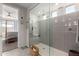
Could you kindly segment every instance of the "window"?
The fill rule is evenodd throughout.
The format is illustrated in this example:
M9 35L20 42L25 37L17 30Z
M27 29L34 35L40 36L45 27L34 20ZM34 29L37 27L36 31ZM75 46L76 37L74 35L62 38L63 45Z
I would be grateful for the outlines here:
M66 14L75 12L76 10L74 5L72 6L70 6L66 8Z
M57 12L56 11L52 13L52 17L57 17Z

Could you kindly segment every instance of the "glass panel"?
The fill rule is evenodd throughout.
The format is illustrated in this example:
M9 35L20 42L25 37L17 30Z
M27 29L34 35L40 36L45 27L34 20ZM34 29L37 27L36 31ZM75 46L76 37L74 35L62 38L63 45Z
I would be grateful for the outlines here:
M79 51L78 48L79 50L79 45L78 47L79 44L78 39L79 39L78 35L78 31L79 31L77 27L79 27L78 24L79 17L77 16L79 16L79 12L75 10L79 10L79 6L78 8L79 5L76 4L72 4L73 5L71 6L68 5L71 5L71 4L72 3L60 3L57 5L52 4L54 3L50 3L50 16L52 13L52 11L57 11L58 12L58 16L56 17L51 17L49 21L49 41L50 45L49 43L50 49L50 56L69 56L69 55L73 56L70 54L72 49L74 51ZM68 6L70 6L68 8L67 6ZM69 14L64 14L67 13ZM76 40L77 38L77 42ZM75 5L75 8L74 6Z
M6 34L6 29L5 31L6 25L6 21L2 20L2 36L4 39L2 40L5 40Z
M34 8L30 11L30 35L29 33L30 37L30 46L34 46L33 45L37 47L38 47L39 51L39 54L42 56L48 56L49 54L49 15L50 17L49 12L49 3L41 3L39 4Z
M2 38L3 40L2 33L2 21L0 19L0 57L2 54Z
M65 40L67 40L67 37L66 39L64 38L65 36L65 29L68 29L66 28L65 28L64 23L65 25L67 18L66 20L66 16L64 16L65 11L64 10L63 5L67 5L63 3L59 3L58 5L53 5L55 4L50 3L50 14L54 12L52 11L57 11L57 17L51 17L49 23L49 37L50 41L49 39L50 46L49 44L50 48L50 56L63 56L64 54L64 56L68 55L67 52L67 51L66 47L65 42L67 43ZM53 7L58 7L56 9ZM56 14L56 13L55 12L55 14ZM65 17L65 18L64 19L64 17Z

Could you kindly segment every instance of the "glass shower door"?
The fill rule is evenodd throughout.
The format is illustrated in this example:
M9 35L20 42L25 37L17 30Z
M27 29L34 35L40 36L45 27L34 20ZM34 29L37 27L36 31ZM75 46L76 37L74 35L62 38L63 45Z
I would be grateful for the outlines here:
M29 41L31 47L33 45L36 46L39 50L39 54L42 56L49 56L49 15L50 17L49 12L50 12L49 9L49 3L39 3L41 4L37 4L37 6L30 11L30 35L29 33L30 39L30 43Z

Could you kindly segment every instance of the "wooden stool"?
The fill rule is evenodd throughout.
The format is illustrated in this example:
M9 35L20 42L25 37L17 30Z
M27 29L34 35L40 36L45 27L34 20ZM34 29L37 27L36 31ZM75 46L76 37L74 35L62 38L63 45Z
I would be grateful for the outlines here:
M39 48L34 45L32 45L30 49L30 51L33 57L34 56L39 56Z

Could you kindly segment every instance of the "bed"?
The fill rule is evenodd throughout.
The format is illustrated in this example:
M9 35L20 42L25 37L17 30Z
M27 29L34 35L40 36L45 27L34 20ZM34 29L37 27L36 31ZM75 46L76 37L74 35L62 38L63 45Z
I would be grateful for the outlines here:
M7 37L5 41L7 43L12 43L17 41L18 36L18 32L8 32L7 35Z

